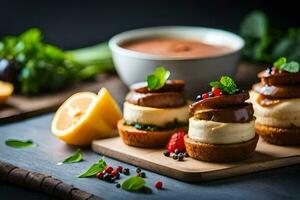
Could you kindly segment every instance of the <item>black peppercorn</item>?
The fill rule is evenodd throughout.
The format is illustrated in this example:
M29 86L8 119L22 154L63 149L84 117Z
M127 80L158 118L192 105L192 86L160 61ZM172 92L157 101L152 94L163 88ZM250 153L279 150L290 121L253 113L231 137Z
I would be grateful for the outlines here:
M137 173L140 173L141 171L142 170L138 167L136 170Z
M167 150L163 152L164 156L169 157L170 156L170 152Z

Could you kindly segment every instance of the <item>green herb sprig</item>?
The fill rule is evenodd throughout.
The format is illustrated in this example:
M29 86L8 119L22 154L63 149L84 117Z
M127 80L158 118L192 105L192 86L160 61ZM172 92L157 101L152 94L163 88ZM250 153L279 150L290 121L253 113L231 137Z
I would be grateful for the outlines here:
M292 73L296 73L299 72L300 68L300 67L299 63L295 61L291 61L287 62L287 59L285 57L281 57L273 63L273 66L278 69L284 71Z
M145 185L146 183L144 179L140 177L136 176L131 176L133 177L130 177L123 182L121 186L122 189L132 192L141 192L148 193L148 194L152 193L152 192L151 188L150 188Z
M72 155L68 157L64 160L61 162L57 163L58 165L65 164L75 163L83 161L83 157L80 149L77 149L75 153Z
M220 80L221 81L218 81L210 82L210 86L213 87L214 87L218 88L224 92L228 93L229 94L233 94L237 91L237 87L235 81L231 78L228 76L222 76Z
M247 15L244 19L241 24L240 30L240 34L245 40L245 46L243 50L243 56L248 59L260 62L272 62L281 56L284 56L289 59L295 61L300 62L300 39L300 27L292 27L285 29L279 29L273 26L265 13L259 10L255 10Z
M103 171L105 168L107 164L106 163L103 159L99 160L99 162L95 163L86 171L77 177L80 178L85 178L94 176L99 172Z
M91 47L69 51L65 51L53 45L44 42L42 32L36 28L32 28L17 36L8 36L3 38L0 42L0 62L2 58L11 63L9 67L13 68L16 73L10 80L5 81L14 82L15 85L23 94L28 95L50 92L54 92L65 87L68 84L90 78L104 71L108 71L113 69L113 65L110 51L106 43L101 44ZM4 72L0 72L2 77L7 77Z
M31 140L23 140L13 139L9 139L5 141L5 144L10 147L15 148L20 148L18 149L25 148L35 147L38 145Z
M170 71L166 70L163 66L156 68L155 72L152 74L147 76L147 87L151 90L157 90L163 87L168 79L170 75Z

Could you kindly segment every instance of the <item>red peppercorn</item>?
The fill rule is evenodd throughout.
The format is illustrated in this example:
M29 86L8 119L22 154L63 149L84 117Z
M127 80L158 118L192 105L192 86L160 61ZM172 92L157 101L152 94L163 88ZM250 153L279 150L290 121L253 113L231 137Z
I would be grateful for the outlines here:
M158 189L162 189L163 185L164 184L160 181L159 181L155 183L155 187Z
M119 166L115 169L119 172L122 172L123 171L123 167L121 166Z
M110 166L107 166L105 170L105 172L110 174L113 170L114 169Z
M208 93L203 93L202 95L202 99L205 99L209 97Z
M103 179L103 177L105 173L106 172L100 172L96 174L96 177L99 179Z
M119 172L117 170L113 170L111 173L112 176L118 178L119 176Z
M215 87L212 88L212 94L213 92L214 96L220 96L222 93L220 89Z

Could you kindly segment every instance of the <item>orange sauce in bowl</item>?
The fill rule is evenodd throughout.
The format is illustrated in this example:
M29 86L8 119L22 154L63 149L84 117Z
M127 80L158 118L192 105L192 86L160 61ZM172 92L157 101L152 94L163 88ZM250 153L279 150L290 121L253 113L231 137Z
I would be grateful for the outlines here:
M180 39L170 38L147 38L145 39L135 40L122 44L121 47L130 50L138 52L150 54L155 55L171 57L188 58L196 58L217 56L225 54L233 51L234 50L226 46L218 45L213 45L198 41Z

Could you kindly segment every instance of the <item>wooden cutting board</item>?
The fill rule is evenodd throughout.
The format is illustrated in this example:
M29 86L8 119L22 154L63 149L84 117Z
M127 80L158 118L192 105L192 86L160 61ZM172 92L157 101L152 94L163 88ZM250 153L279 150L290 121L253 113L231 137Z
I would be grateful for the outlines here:
M213 163L198 161L191 158L187 158L181 162L168 158L163 155L163 149L145 149L128 146L123 143L120 137L112 138L94 141L91 148L96 152L106 156L114 158L158 173L164 175L180 180L190 182L201 182L250 173L300 163L300 147L283 147L269 144L260 139L257 146L256 151L253 157L247 160L239 162L218 164L217 163Z
M115 98L121 101L125 95L128 89L127 88L116 75L103 74L98 76L93 80L86 82L75 84L71 87L65 89L56 93L34 96L14 95L8 99L7 103L0 106L0 123L4 123L30 117L48 112L55 111L68 97L77 92L87 91L94 92L98 92L101 87L106 87L112 94Z

